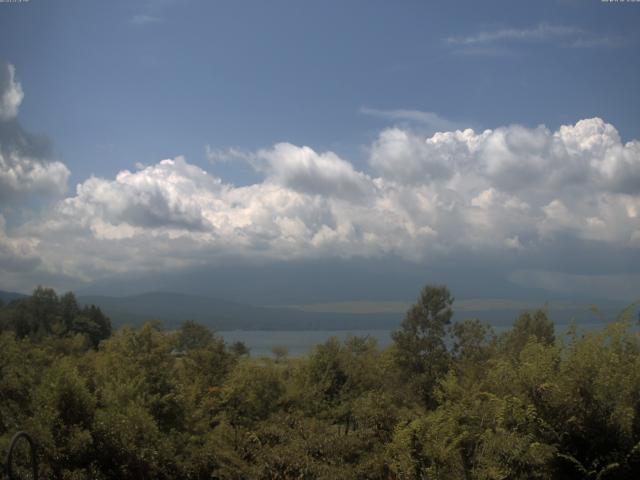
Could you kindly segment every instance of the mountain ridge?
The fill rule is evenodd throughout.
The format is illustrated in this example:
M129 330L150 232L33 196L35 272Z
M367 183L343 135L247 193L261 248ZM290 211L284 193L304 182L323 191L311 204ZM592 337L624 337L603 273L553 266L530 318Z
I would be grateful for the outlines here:
M404 311L400 308L375 311L368 309L349 309L321 308L311 305L305 308L301 305L260 306L201 295L158 290L123 296L97 295L77 295L79 305L97 305L111 320L115 328L125 325L137 326L151 320L160 320L167 329L178 328L184 321L192 320L218 331L249 330L353 330L382 329L389 330L397 328L404 317ZM481 308L482 305L471 308L462 301L461 309L454 306L454 321L466 318L477 318L494 326L511 324L523 310L532 310L514 302L509 308ZM606 305L596 314L584 305L575 305L571 308L550 304L548 309L551 317L556 323L566 323L574 317L578 323L605 321L613 319L623 306ZM0 298L4 303L29 297L21 293L0 290Z

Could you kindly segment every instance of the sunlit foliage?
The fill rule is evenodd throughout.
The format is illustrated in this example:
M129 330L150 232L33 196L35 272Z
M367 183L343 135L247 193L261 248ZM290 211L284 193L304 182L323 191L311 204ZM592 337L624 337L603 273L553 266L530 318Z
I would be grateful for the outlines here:
M640 340L631 314L588 334L573 327L567 332L556 332L545 311L524 312L509 331L497 336L489 326L474 319L451 323L453 300L447 288L426 286L393 336L394 344L383 351L369 338L330 339L303 358L290 357L282 346L273 350L274 358L252 358L244 345L229 345L204 326L188 321L177 331L164 331L155 323L111 332L109 319L95 307L80 307L71 293L59 296L51 290L38 288L31 297L0 306L0 447L4 452L13 433L24 428L38 441L42 479L425 479L636 479L640 471Z

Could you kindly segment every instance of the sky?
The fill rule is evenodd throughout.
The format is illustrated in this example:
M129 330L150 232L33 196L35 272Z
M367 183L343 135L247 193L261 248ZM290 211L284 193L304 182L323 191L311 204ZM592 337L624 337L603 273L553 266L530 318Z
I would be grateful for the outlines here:
M446 283L460 298L636 300L640 291L640 30L640 2L570 1L513 2L335 1L65 1L0 3L0 289L27 292L39 284L91 293L126 294L158 289L191 292L263 304L412 299L424 283Z

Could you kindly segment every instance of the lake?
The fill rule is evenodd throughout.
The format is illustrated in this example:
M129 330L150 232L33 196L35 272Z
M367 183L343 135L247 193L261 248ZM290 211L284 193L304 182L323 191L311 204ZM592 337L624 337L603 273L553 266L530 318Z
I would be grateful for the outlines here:
M376 339L380 347L388 347L391 343L391 330L333 330L293 331L289 330L283 331L250 331L237 330L215 332L220 335L229 343L241 341L249 348L251 357L272 356L271 349L276 346L283 346L287 348L291 357L298 357L308 354L314 346L323 343L331 337L336 337L342 341L350 336L368 336Z
M297 331L290 330L272 331L255 331L247 330L223 331L215 332L220 335L229 343L241 341L249 348L252 357L273 356L271 349L276 346L283 346L287 348L291 357L303 356L309 353L314 346L326 342L331 336L343 340L350 336L368 336L377 340L378 346L384 348L391 344L391 330L374 330L319 330ZM588 330L603 328L604 322L579 323L579 329ZM556 335L566 331L569 323L556 323ZM500 333L511 327L511 325L494 325L493 327L496 333Z

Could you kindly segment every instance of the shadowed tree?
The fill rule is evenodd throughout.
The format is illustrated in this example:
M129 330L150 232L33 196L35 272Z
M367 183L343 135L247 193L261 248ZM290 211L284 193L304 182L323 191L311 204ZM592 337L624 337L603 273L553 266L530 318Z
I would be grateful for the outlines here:
M514 324L512 329L506 336L506 348L514 354L518 354L529 340L533 339L545 345L552 345L555 341L554 325L544 310L537 310L532 313L526 311L520 315Z
M423 288L417 302L408 311L399 329L391 334L395 344L395 360L400 369L400 375L412 385L427 407L432 407L436 404L432 393L437 380L447 372L449 357L445 343L445 336L453 314L451 307L454 300L446 286L427 285Z
M183 323L180 329L178 339L180 349L187 351L192 349L205 348L209 347L214 342L214 335L207 327L196 322L189 320Z

